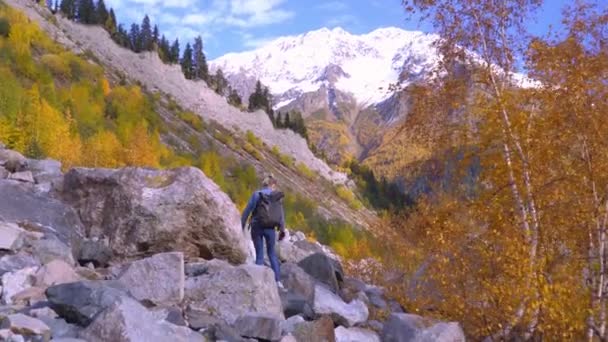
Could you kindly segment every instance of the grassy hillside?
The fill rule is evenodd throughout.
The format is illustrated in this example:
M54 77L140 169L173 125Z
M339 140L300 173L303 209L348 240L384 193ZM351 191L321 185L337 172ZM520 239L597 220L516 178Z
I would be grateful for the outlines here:
M99 64L94 56L88 51L78 55L66 50L55 42L23 14L0 1L0 78L3 84L0 88L0 141L30 157L42 158L47 157L60 160L66 169L75 166L106 167L141 166L162 167L197 166L229 194L239 208L243 208L251 192L256 189L262 172L273 172L287 191L286 207L288 226L312 233L323 242L345 251L356 241L359 245L368 236L354 227L355 222L363 223L349 203L339 198L333 187L303 165L294 163L290 157L277 152L272 146L267 146L251 133L235 136L215 122L206 122L199 116L182 108L171 98L161 93L148 91L125 76ZM332 210L324 209L324 215L319 214L321 205Z

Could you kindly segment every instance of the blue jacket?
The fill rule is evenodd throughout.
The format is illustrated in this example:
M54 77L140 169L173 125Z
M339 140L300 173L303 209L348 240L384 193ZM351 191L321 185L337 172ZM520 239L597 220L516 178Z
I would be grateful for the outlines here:
M272 193L272 188L266 187L254 192L250 198L246 207L243 212L241 220L243 230L244 229L248 219L251 214L256 207L259 199L259 192L266 194ZM285 227L284 210L281 213L280 231L284 231ZM252 219L252 227L254 223Z

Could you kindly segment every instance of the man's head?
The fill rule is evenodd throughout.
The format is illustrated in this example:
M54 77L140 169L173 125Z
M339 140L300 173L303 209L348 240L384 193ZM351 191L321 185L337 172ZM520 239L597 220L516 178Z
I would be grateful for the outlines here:
M269 187L274 189L275 188L277 183L276 180L272 174L269 174L265 176L262 183L263 187Z

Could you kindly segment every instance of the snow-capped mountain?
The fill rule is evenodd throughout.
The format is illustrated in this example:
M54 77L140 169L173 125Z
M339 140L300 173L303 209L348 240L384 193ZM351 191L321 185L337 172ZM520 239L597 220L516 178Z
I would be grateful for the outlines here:
M415 31L406 31L398 28L390 27L378 29L364 35L353 35L340 28L329 29L325 28L295 36L281 37L256 50L239 53L230 53L210 62L212 69L221 68L231 83L246 99L258 78L269 88L274 97L275 108L281 108L306 93L316 92L320 89L335 90L352 95L358 104L363 107L379 103L394 95L388 89L390 84L407 83L425 74L439 58L431 44L437 36Z

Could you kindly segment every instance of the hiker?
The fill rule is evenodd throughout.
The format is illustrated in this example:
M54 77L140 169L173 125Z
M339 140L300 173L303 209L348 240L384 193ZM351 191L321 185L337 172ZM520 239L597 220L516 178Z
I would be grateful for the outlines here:
M255 263L258 265L264 265L264 253L263 248L265 239L268 256L278 287L282 289L284 288L280 280L280 267L275 248L276 240L276 229L279 228L279 235L278 239L282 240L285 236L284 212L282 202L284 195L281 191L275 191L277 185L276 180L271 174L264 178L262 185L262 189L254 192L251 197L242 215L242 229L245 229L248 218L252 214L250 225L251 229L251 234L255 249L256 257Z

